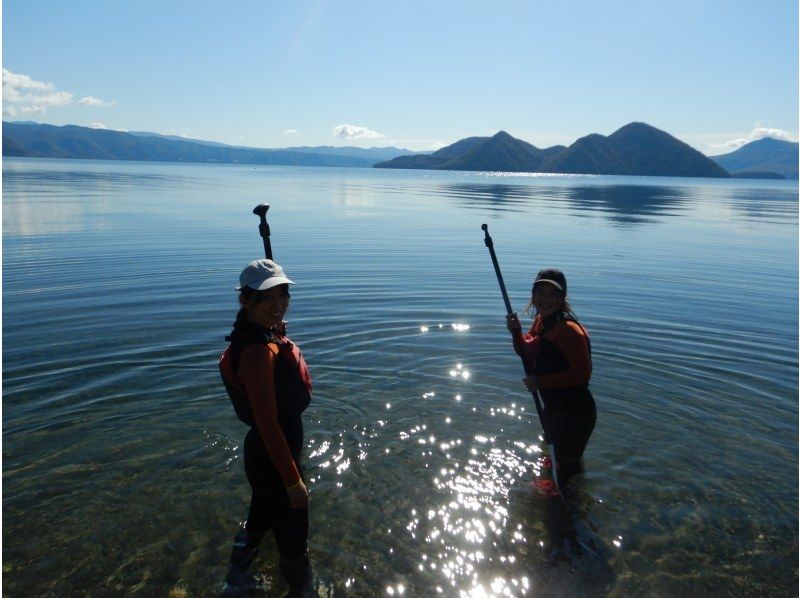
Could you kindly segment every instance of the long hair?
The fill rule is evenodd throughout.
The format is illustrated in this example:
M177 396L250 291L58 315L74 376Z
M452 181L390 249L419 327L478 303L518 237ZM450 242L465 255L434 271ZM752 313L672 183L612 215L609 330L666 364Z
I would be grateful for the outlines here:
M239 295L238 299L240 307L237 313L234 325L246 322L248 318L248 313L246 305L249 301L256 291L248 286L242 286L239 291Z

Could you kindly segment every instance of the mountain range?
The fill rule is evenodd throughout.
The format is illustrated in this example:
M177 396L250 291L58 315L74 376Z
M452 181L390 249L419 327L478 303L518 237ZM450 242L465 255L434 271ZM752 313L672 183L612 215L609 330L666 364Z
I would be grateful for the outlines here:
M608 136L593 134L582 137L569 146L559 145L541 149L501 131L491 137L468 137L432 153L415 152L397 147L369 148L321 146L306 146L275 149L261 149L145 132L125 132L68 125L59 126L28 122L3 122L3 156L248 164L265 165L327 166L482 171L709 177L782 178L798 179L798 143L767 138L752 142L729 154L707 157L665 132L644 123L632 122Z
M277 165L356 167L370 167L377 163L401 155L414 154L410 150L391 147L378 148L338 147L327 146L266 149L243 147L144 132L126 132L69 125L59 126L27 122L3 122L3 156L126 160Z
M593 134L580 138L568 147L560 145L541 149L501 131L490 137L473 137L462 140L428 155L402 156L374 165L378 168L418 168L452 170L529 172L587 174L715 177L722 178L731 176L728 171L698 151L668 134L645 123L634 122L622 127L609 136Z

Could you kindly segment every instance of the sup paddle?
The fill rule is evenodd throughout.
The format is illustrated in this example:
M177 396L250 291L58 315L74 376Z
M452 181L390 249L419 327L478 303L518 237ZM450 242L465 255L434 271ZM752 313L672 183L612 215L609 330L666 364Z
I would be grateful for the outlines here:
M556 463L557 463L553 441L548 429L547 422L543 409L541 397L539 390L537 388L532 394L550 457L552 472L552 476L557 492L561 494L557 476ZM485 237L484 241L489 251L508 315L510 316L514 314L507 292L495 252L492 238L489 234L487 224L482 224L481 228L485 233ZM535 373L528 370L527 365L523 359L523 365L527 376Z
M270 231L269 226L266 220L266 214L269 209L269 204L260 204L253 209L253 213L260 217L259 232L262 238L264 247L265 257L271 260L273 259L270 240Z

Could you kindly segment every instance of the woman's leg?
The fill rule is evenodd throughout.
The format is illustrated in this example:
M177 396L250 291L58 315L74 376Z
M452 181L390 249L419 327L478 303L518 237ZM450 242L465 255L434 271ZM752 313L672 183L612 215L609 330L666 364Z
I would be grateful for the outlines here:
M271 514L264 496L263 457L261 453L265 451L255 430L251 428L247 435L244 445L244 468L251 487L251 500L247 518L244 528L238 531L234 539L228 573L226 577L226 583L232 586L240 586L249 583L252 579L250 568L259 551L258 547L271 523Z
M300 589L310 582L312 576L310 563L307 555L308 551L308 509L290 509L287 498L285 510L282 515L276 518L273 529L280 558L279 566L284 577L292 589Z
M268 529L272 528L280 557L279 566L284 577L292 588L302 588L311 577L311 570L307 556L308 542L308 509L292 509L283 482L271 461L256 430L252 430L245 442L245 467L249 481L253 489L250 511L245 529L250 533L263 535Z
M585 448L593 431L596 424L596 405L591 393L587 390L588 396L586 400L579 411L578 421L576 426L580 433L579 439L576 443L580 458L582 458Z
M582 458L586 446L596 423L596 411L593 399L590 394L587 400L581 400L574 410L553 412L548 416L559 468L558 472L562 484L566 484L573 475L583 472Z

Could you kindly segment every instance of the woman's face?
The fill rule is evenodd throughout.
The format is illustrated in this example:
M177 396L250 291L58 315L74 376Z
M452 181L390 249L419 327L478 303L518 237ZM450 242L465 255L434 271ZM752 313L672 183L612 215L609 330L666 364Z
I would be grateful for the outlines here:
M553 285L547 282L538 282L533 289L533 304L538 314L544 318L548 317L561 310L563 298L563 293Z
M275 326L281 324L288 309L290 300L290 295L288 289L288 285L279 285L263 291L260 291L251 298L247 306L248 314L250 320L262 326L267 327Z

